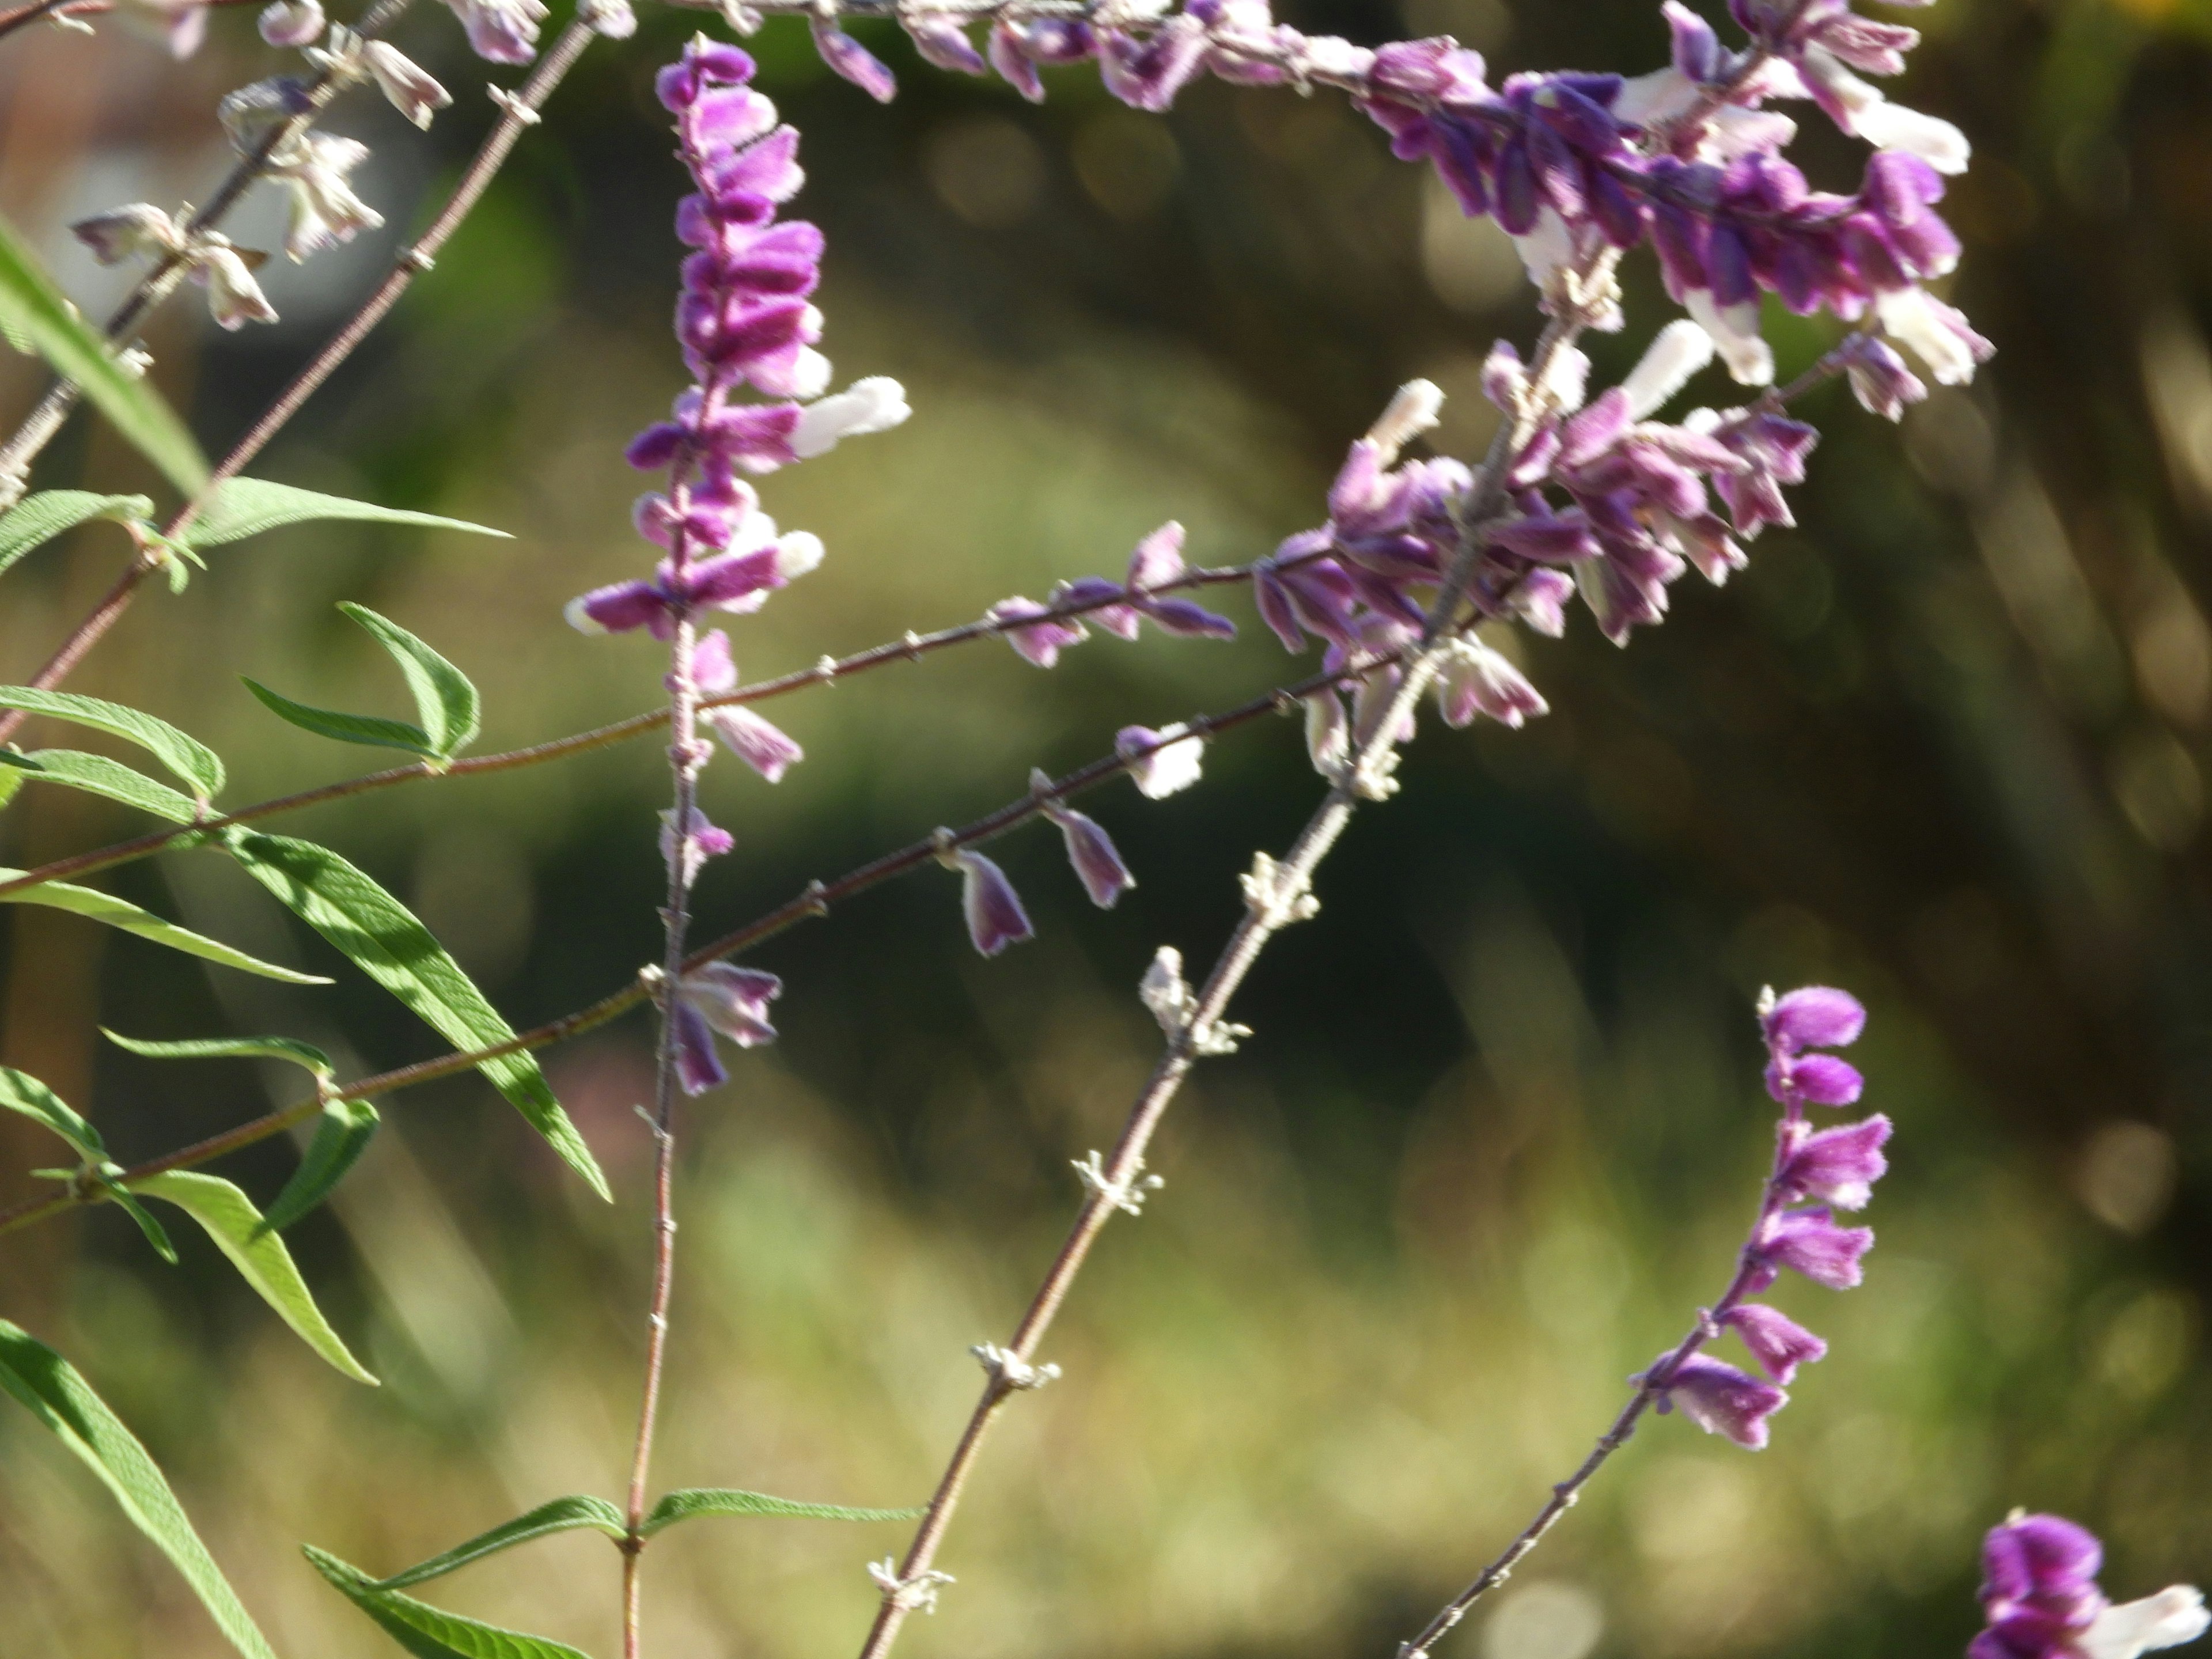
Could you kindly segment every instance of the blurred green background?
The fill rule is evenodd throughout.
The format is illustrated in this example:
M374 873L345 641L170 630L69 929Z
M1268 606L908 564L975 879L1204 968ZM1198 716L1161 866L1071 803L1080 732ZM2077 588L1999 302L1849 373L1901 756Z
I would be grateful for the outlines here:
M1831 389L1811 405L1826 434L1797 513L1718 593L1687 581L1669 624L1617 653L1578 619L1527 660L1555 712L1522 734L1430 726L1237 1010L1258 1036L1198 1073L1158 1147L1166 1188L1139 1224L1117 1224L1048 1348L1066 1376L1009 1413L940 1563L959 1576L914 1653L1109 1656L1382 1655L1489 1557L1726 1277L1769 1133L1749 1001L1762 983L1832 981L1871 1005L1869 1102L1897 1119L1867 1287L1841 1297L1802 1283L1777 1297L1833 1345L1801 1379L1768 1453L1752 1456L1674 1419L1643 1432L1455 1650L1486 1659L1954 1654L1977 1626L1975 1547L2016 1503L2077 1515L2112 1542L2109 1589L2212 1578L2212 915L2203 771L2212 753L2212 11L2201 0L1947 0L1900 96L1961 123L1978 149L1948 204L1968 244L1956 295L2002 354L1971 391L1941 392L1893 430ZM890 374L916 411L766 484L783 523L817 531L825 568L734 631L748 678L970 616L1062 576L1113 572L1163 519L1188 526L1194 558L1243 560L1313 520L1345 443L1393 388L1427 374L1453 395L1440 447L1473 453L1489 434L1480 357L1497 334L1526 340L1534 315L1510 253L1334 99L1200 85L1170 119L1052 76L1051 102L920 70L880 109L823 73L791 23L765 33L763 82L804 131L840 379ZM994 963L970 952L952 878L935 869L758 953L787 980L775 1048L685 1111L672 1391L657 1483L861 1503L919 1501L978 1383L969 1344L1004 1337L1157 1048L1133 992L1163 942L1206 962L1255 848L1281 849L1315 802L1291 725L1249 728L1209 754L1205 786L1167 802L1096 799L1143 884L1110 915L1084 902L1048 830L997 848L1042 937ZM616 1493L627 1468L647 1271L647 1030L637 1018L554 1053L550 1074L618 1186L599 1206L473 1079L385 1103L386 1132L294 1247L338 1326L386 1381L377 1392L323 1368L198 1240L174 1271L111 1210L0 1240L0 1309L71 1356L173 1472L189 1510L286 1656L392 1650L295 1549L308 1540L385 1572L570 1491ZM234 802L368 764L270 720L240 673L325 706L400 711L389 663L332 606L362 601L455 657L483 687L487 748L526 743L649 706L653 653L561 624L568 595L639 569L622 442L680 386L668 225L681 182L650 81L699 15L648 9L639 38L594 47L437 268L255 469L264 476L504 526L512 543L363 526L307 527L228 549L182 598L149 593L73 684L145 705L216 744ZM1300 672L1232 596L1248 636L1235 645L1097 638L1049 676L995 644L901 666L772 709L811 756L779 788L725 759L706 799L740 848L702 886L704 928L1103 752L1116 726L1222 708ZM442 1045L211 854L119 872L120 892L263 954L338 973L295 991L183 960L70 918L9 908L0 1052L88 1110L125 1159L151 1156L290 1097L246 1063L156 1065L99 1041L94 1024L160 1036L283 1030L368 1071ZM323 809L284 827L330 841L416 906L518 1025L589 1000L654 954L659 759L651 745ZM186 65L112 27L0 46L0 202L89 304L118 290L69 245L68 219L121 201L204 196L223 167L212 101L271 70L247 8ZM459 106L420 137L367 94L334 120L374 147L358 180L386 231L265 276L281 325L216 334L190 303L159 319L157 377L220 451L374 280L489 125L485 71L428 5L398 33ZM0 1413L0 1655L202 1659L227 1650L168 1568L24 1414ZM873 1607L862 1565L905 1531L755 1521L672 1534L648 1563L655 1658L840 1653ZM1285 16L1369 40L1443 29L1516 67L1644 68L1664 33L1643 0L1340 3ZM519 1550L438 1586L437 1600L602 1654L613 1649L617 1559L595 1537ZM126 550L98 526L26 561L0 596L0 678L22 678L106 583ZM131 831L88 798L23 789L0 817L0 861L20 866ZM104 428L79 421L40 482L159 488ZM52 1154L24 1124L0 1123L0 1202ZM1613 373L1666 314L1646 255ZM266 1200L297 1152L278 1143L222 1166ZM1817 183L1855 176L1851 147L1817 130L1802 145ZM36 395L27 364L0 360L0 421ZM1778 322L1786 371L1826 337ZM234 233L277 236L272 193Z

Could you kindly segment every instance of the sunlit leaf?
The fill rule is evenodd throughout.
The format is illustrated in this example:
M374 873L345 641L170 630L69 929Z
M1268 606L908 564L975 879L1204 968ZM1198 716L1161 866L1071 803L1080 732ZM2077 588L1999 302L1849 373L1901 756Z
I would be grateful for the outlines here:
M287 525L315 520L357 520L447 529L507 538L508 532L447 517L362 502L257 478L233 477L221 483L183 538L192 546L201 548L229 543Z
M494 1047L514 1039L515 1033L450 956L409 910L371 878L331 849L295 839L235 830L224 842L252 876L374 980L459 1048L466 1050ZM478 1067L573 1169L603 1198L611 1197L598 1164L553 1094L533 1056L520 1052L485 1060Z
M325 1577L417 1659L587 1659L579 1650L560 1643L494 1626L442 1611L395 1591L380 1589L365 1573L326 1553L307 1545L303 1553Z
M864 1522L903 1521L916 1518L924 1512L921 1508L892 1509L858 1508L792 1500L759 1492L736 1489L683 1489L669 1492L655 1505L641 1526L647 1535L666 1526L693 1518L716 1516L775 1516Z
M317 1047L298 1040L277 1036L158 1041L132 1038L102 1027L102 1034L119 1047L136 1054L155 1059L248 1058L259 1057L283 1059L301 1066L320 1079L333 1076L335 1068L328 1055Z
M179 1265L179 1257L167 1231L157 1220L118 1180L123 1172L120 1165L106 1162L96 1171L109 1198L134 1221L149 1244L163 1261L172 1266Z
M198 1172L173 1170L129 1182L130 1191L177 1205L192 1216L257 1292L321 1357L348 1378L374 1386L378 1380L358 1364L319 1310L281 1237L262 1226L263 1217L243 1191L229 1181Z
M445 1575L491 1554L550 1534L582 1528L595 1529L617 1539L623 1536L627 1529L623 1514L607 1500L587 1495L574 1495L554 1499L520 1517L483 1533L413 1567L378 1582L375 1588L386 1591L404 1588Z
M421 727L398 720L322 709L295 702L246 677L240 677L249 691L274 714L289 723L320 736L356 744L396 749L434 759L438 755L428 734Z
M0 894L0 903L30 903L66 910L114 927L161 945L223 965L293 984L329 984L328 977L298 972L262 961L245 952L161 919L126 901L101 891L70 884L51 881ZM25 872L0 866L0 882L13 878Z
M363 606L342 602L338 608L381 642L399 665L415 701L422 725L437 757L447 759L474 738L480 725L480 698L474 686L458 668L411 633Z
M0 1319L0 1387L23 1404L103 1481L129 1518L177 1567L229 1641L247 1659L275 1659L275 1656L194 1530L156 1465L137 1440L79 1374L63 1358L11 1323Z
M34 781L49 782L98 794L181 823L191 823L199 816L192 799L108 757L88 752L64 750L41 750L24 757L38 768Z
M106 1158L106 1149L99 1132L41 1080L19 1070L0 1066L0 1106L37 1121L69 1143L80 1157L95 1164Z
M200 800L212 799L224 781L224 765L213 750L167 723L141 711L89 696L21 686L0 686L0 708L40 714L106 731L149 750L170 770L192 786Z
M270 1206L261 1224L264 1230L276 1231L289 1227L318 1206L357 1162L376 1132L380 1119L374 1106L365 1101L334 1099L325 1103L304 1158Z
M150 459L187 495L197 494L207 483L210 471L189 431L143 378L130 375L120 367L107 343L80 318L12 227L0 218L0 318L5 318L11 333L27 340L61 377L76 385L125 437Z
M147 520L154 511L151 499L139 495L108 495L62 489L31 495L0 516L0 572L3 572L26 553L82 524L98 519L132 521Z

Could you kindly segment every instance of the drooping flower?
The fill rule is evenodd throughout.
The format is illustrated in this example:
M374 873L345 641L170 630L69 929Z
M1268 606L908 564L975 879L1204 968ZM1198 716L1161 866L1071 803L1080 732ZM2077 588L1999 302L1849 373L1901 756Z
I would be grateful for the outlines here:
M1741 1303L1723 1315L1720 1323L1735 1330L1762 1370L1776 1382L1785 1386L1793 1381L1798 1365L1824 1358L1828 1348L1825 1341L1776 1310L1760 1303Z
M436 110L451 106L452 97L437 81L390 44L381 40L371 40L362 45L362 61L392 106L420 129L428 130Z
M1438 702L1447 725L1458 729L1468 726L1480 713L1512 729L1519 729L1528 719L1548 713L1548 704L1521 671L1496 650L1469 636L1454 641L1437 682Z
M471 46L480 57L493 62L516 64L530 62L534 54L541 21L549 13L544 0L445 0L464 26Z
M1100 908L1111 908L1123 893L1137 884L1105 830L1089 817L1073 810L1051 793L1051 779L1041 770L1032 770L1031 791L1040 798L1044 816L1061 830L1068 859L1092 902Z
M1048 619L1030 625L1006 627L1003 631L1008 643L1024 659L1046 670L1055 666L1060 650L1084 641L1089 635L1080 622L1071 617ZM1048 608L1019 595L993 605L985 614L989 620L999 623L1018 623L1023 617L1046 617Z
M1676 1407L1706 1432L1721 1435L1747 1449L1763 1449L1769 1439L1768 1419L1788 1401L1784 1389L1759 1381L1742 1370L1703 1355L1692 1355L1672 1366L1658 1395L1656 1409L1663 1414Z
M370 155L368 147L356 140L315 132L301 133L270 159L267 174L284 186L290 198L285 250L295 263L325 247L350 240L360 232L381 228L384 219L353 191L347 175Z
M963 915L974 948L984 957L994 957L1009 945L1032 939L1035 933L1016 890L997 863L974 850L951 846L949 834L941 833L942 846L938 854L940 864L962 874Z
M1887 1115L1877 1114L1858 1123L1820 1131L1804 1138L1785 1160L1776 1183L1790 1201L1815 1200L1850 1211L1863 1208L1870 1199L1873 1183L1886 1172L1888 1164L1881 1150L1891 1136L1893 1126Z
M167 212L149 204L137 202L72 223L70 232L88 247L100 264L111 266L130 258L147 256L161 258L183 250L183 236Z
M1760 1265L1761 1289L1772 1283L1777 1268L1789 1268L1832 1289L1852 1289L1863 1281L1862 1259L1875 1240L1871 1229L1836 1226L1827 1206L1819 1206L1774 1214L1763 1224L1752 1249L1753 1258Z
M896 96L896 82L892 71L856 40L837 27L834 18L817 15L811 21L812 39L822 61L837 75L861 88L878 102L888 103Z
M207 288L210 313L219 325L233 331L249 321L273 324L278 317L256 280L245 252L235 248L218 233L203 233L191 254L191 280ZM264 256L254 254L255 264Z
M769 1018L768 1007L783 991L778 975L719 961L683 975L667 1014L676 1042L679 1078L687 1093L697 1096L728 1079L717 1052L714 1038L716 1032L744 1048L775 1042L777 1035Z
M679 836L673 808L660 812L659 848L665 863L679 871L682 883L689 888L708 860L730 852L735 844L732 836L726 830L714 824L698 807L690 808L683 832Z

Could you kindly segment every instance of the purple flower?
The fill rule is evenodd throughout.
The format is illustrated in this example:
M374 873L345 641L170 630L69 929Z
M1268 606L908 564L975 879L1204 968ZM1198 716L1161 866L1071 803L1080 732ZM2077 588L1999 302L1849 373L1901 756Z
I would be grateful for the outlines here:
M471 49L486 60L507 64L526 64L533 57L541 22L549 9L539 0L446 0L464 25Z
M679 838L674 809L662 811L659 846L664 862L676 869L680 862L682 882L690 887L708 859L726 854L735 846L729 832L712 823L696 805L690 809L684 832Z
M717 1054L712 1029L700 1012L687 1001L679 1000L665 1012L673 1043L678 1079L686 1093L696 1097L726 1082L728 1076Z
M888 103L896 96L896 82L893 73L860 43L838 27L833 18L817 15L811 21L813 42L822 59L834 72L861 88L878 102Z
M1789 1268L1828 1287L1839 1290L1856 1287L1863 1280L1862 1257L1875 1242L1872 1229L1837 1227L1826 1206L1781 1212L1770 1217L1762 1225L1752 1245L1751 1256L1759 1267L1754 1289L1762 1290L1772 1283L1778 1268Z
M1447 725L1458 729L1468 726L1479 713L1514 729L1519 729L1528 718L1547 714L1549 706L1521 672L1497 651L1470 637L1456 641L1438 678L1437 690L1440 708Z
M1072 809L1049 793L1052 780L1039 769L1031 774L1031 790L1040 797L1043 814L1062 831L1067 856L1092 902L1100 908L1112 908L1122 894L1137 884L1106 831L1091 818Z
M713 962L685 975L679 984L679 996L700 1011L714 1030L744 1048L775 1042L777 1035L768 1016L768 1005L781 996L783 986L776 975L724 962Z
M994 957L1010 945L1029 940L1035 933L1015 889L997 864L980 854L951 846L950 832L940 832L939 863L963 874L963 911L975 950L987 957Z
M1787 1385L1793 1380L1798 1364L1820 1361L1828 1351L1826 1342L1775 1310L1762 1304L1743 1303L1727 1311L1719 1322L1735 1330L1760 1367L1778 1383Z
M1763 1449L1769 1439L1768 1419L1788 1401L1784 1389L1761 1382L1737 1368L1702 1355L1692 1355L1672 1367L1658 1393L1657 1409L1663 1414L1676 1407L1706 1432L1718 1434L1748 1449ZM1656 1364L1666 1365L1664 1356Z
M2087 1529L2058 1516L2015 1512L1987 1535L1983 1551L1984 1582L1980 1593L1989 1624L1967 1649L1971 1659L2139 1659L2142 1653L2195 1640L2212 1626L2202 1594L2193 1586L2176 1585L2141 1601L2110 1605L2095 1581L2102 1559L2101 1545Z
M1820 1131L1804 1139L1787 1158L1776 1183L1790 1201L1813 1200L1851 1211L1863 1208L1869 1200L1873 1183L1885 1173L1888 1165L1881 1150L1891 1136L1893 1126L1886 1115L1877 1114L1858 1123Z
M1132 107L1152 112L1163 112L1171 107L1178 92L1205 68L1207 47L1206 26L1200 19L1183 14L1168 18L1143 40L1120 31L1106 30L1099 39L1100 76L1109 92Z
M1048 669L1055 666L1060 650L1084 641L1089 635L1081 623L1070 617L1048 620L1025 626L1008 626L1002 629L1009 645L1023 658L1039 667ZM1047 608L1023 597L1016 596L994 605L986 612L987 620L1000 623L1018 623L1021 618L1046 616Z
M901 12L900 20L920 57L938 68L976 76L986 75L988 67L957 20L944 15L919 12Z
M741 704L703 708L702 715L733 753L770 784L778 783L789 767L805 758L803 748L775 725Z
M1776 1051L1793 1054L1809 1048L1850 1047L1864 1030L1865 1008L1851 994L1831 988L1814 986L1799 988L1776 999L1760 1017L1767 1042Z
M1159 732L1139 725L1122 727L1115 736L1115 749L1140 793L1150 799L1159 799L1199 782L1203 762L1203 739L1178 727Z
M1045 90L1030 52L1029 38L1023 26L1009 16L1002 15L993 26L987 39L989 65L1027 100L1036 104L1044 101Z

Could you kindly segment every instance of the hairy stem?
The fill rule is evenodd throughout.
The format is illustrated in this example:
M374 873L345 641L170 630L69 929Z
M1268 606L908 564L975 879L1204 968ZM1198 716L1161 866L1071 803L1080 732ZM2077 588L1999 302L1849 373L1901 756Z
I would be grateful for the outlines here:
M685 973L754 947L804 921L828 915L833 906L917 869L934 866L942 849L979 846L1043 815L1048 804L1066 800L1114 781L1163 745L1146 745L1103 756L966 825L944 842L933 834L826 882L814 881L782 905L688 953L681 963ZM127 1169L116 1179L124 1182L173 1170L197 1167L312 1120L328 1099L365 1100L465 1073L501 1055L541 1049L605 1025L650 1000L648 987L635 981L591 1004L485 1048L447 1054L365 1077L322 1097L310 1097L184 1148ZM1207 740L1273 714L1294 712L1302 696L1322 689L1347 685L1395 661L1396 658L1364 658L1339 671L1311 676L1222 713L1183 721L1182 729ZM82 1203L102 1201L104 1188L87 1194L71 1191L0 1212L0 1235L58 1215Z
M1072 1227L1003 1352L1014 1363L1028 1367L1103 1227L1116 1211L1134 1209L1151 1139L1197 1059L1206 1051L1233 996L1273 936L1305 914L1313 874L1338 840L1363 795L1379 793L1374 782L1386 777L1404 723L1459 628L1459 614L1484 544L1483 528L1504 503L1505 467L1545 415L1542 401L1549 368L1585 325L1582 312L1562 301L1535 351L1529 372L1530 395L1515 418L1502 424L1459 515L1462 533L1453 565L1429 610L1419 641L1387 710L1358 748L1276 869L1271 892L1248 894L1248 907L1208 975L1187 1018L1171 1033ZM1012 1364L1003 1359L988 1365L986 1382L863 1644L860 1659L884 1659L909 1613L927 1603L937 1555L994 1419L1017 1389ZM1610 270L1609 253L1593 267Z

